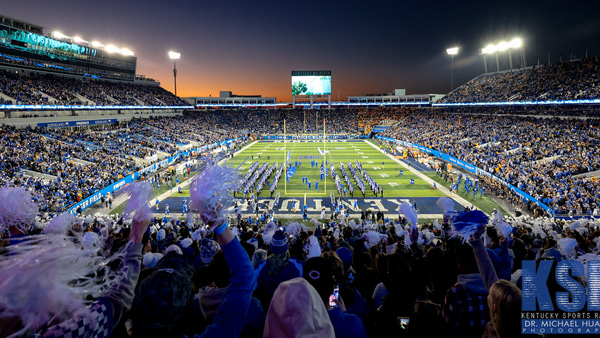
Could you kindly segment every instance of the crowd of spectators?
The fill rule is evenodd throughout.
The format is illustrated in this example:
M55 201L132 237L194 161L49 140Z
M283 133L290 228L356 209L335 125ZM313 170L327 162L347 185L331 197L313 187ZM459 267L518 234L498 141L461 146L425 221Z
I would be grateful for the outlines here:
M134 162L111 155L101 149L95 149L87 148L80 144L56 140L42 135L44 130L37 128L18 129L8 126L1 126L0 131L0 150L2 177L2 185L11 184L28 187L34 191L44 203L41 210L49 212L58 212L90 195L103 187L113 183L132 172L135 168ZM48 176L30 177L35 175L24 175L24 169Z
M441 108L434 108L436 111L470 114L497 115L523 115L549 117L557 116L562 117L577 117L586 118L593 117L595 118L600 117L600 109L594 105L577 105L573 104L566 107L563 105L546 105L536 106L532 105L500 106L479 106L475 107L471 106L456 106L449 108L445 107Z
M505 218L495 211L490 218L482 218L465 240L455 236L454 217L423 224L412 224L410 216L389 219L323 223L316 221L313 230L297 223L270 223L250 224L246 219L236 222L230 218L231 230L217 231L192 218L187 221L166 218L150 220L150 226L113 217L99 215L71 220L66 227L49 226L46 220L38 220L29 232L55 236L57 230L86 252L98 252L98 256L106 257L128 244L122 266L108 265L114 272L102 272L109 275L127 273L130 277L116 279L116 284L97 301L115 305L110 321L102 323L105 334L120 337L152 335L170 336L214 334L216 329L222 335L247 337L315 335L321 337L359 337L387 335L409 337L512 337L521 335L522 270L525 260L550 260L553 268L563 259L579 259L583 264L599 257L600 223L585 221L556 221L545 218L534 219L530 217ZM75 338L97 329L94 324L73 318L63 322L54 322L37 329L43 334L71 332ZM28 237L11 229L10 236L4 233L1 252L9 255L13 246ZM3 334L18 331L20 322L11 317L10 325L2 325ZM116 290L128 293L127 297L114 297ZM560 290L558 284L552 280L549 289ZM41 246L43 241L39 236L33 245ZM479 212L466 210L463 216Z
M465 102L486 102L566 100L583 99L596 99L600 97L600 57L595 57L569 61L548 65L535 66L531 68L483 75L477 77L456 89L440 101L448 103Z
M106 125L102 127L89 129L77 128L17 128L9 126L0 126L0 186L12 185L26 187L35 193L41 204L41 211L53 213L64 211L72 205L141 168L135 162L162 153L161 158L175 155L193 142L200 147L243 135L237 131L228 129L206 133L214 126L210 120L187 115L187 117L138 119L119 125ZM181 133L178 128L184 129L186 133Z
M469 114L421 110L405 117L401 124L382 133L385 136L418 144L450 155L473 165L509 183L532 196L553 209L555 214L592 214L599 204L600 200L597 195L600 182L594 178L582 175L600 170L600 162L598 158L600 150L598 124L597 119L559 118L538 118L531 116L524 116Z
M323 120L325 120L325 132L328 134L359 134L359 130L357 122L358 112L353 109L336 109L328 110L276 109L263 110L259 109L238 109L236 110L223 110L215 112L200 112L199 115L204 115L216 125L227 130L242 130L257 135L267 134L272 135L280 135L284 134L284 121L285 121L285 134L323 134Z
M377 107L379 108L361 109L358 114L358 127L363 130L364 134L369 134L373 127L383 122L388 121L398 121L402 119L406 114L409 114L415 109L411 108L381 108Z
M123 106L127 105L162 106L173 106L190 105L159 86L143 85L128 83L97 80L86 78L67 77L47 74L34 74L24 75L5 70L0 70L0 93L9 97L4 100L13 104L39 104L44 105L48 104L67 105L100 105Z
M552 112L558 115L538 117L520 114L488 114L475 108L439 109L391 109L355 112L340 109L320 116L326 116L327 126L334 125L330 131L357 131L359 120L371 126L392 118L401 122L386 131L381 135L418 144L450 155L472 164L520 189L552 208L555 214L593 214L600 201L596 196L599 180L581 175L600 170L598 125L595 119L572 117L565 119L568 114L553 106ZM252 135L260 136L264 132L276 131L269 123L286 120L286 133L302 133L304 126L304 111L272 110L260 111L212 111L188 113L182 116L136 119L120 126L112 126L101 129L18 129L7 127L2 128L4 138L2 151L6 160L1 164L7 181L19 176L22 168L77 182L69 188L67 201L74 202L89 195L96 188L105 186L136 169L133 160L154 155L160 152L170 156L187 147L212 144L231 138ZM524 203L490 184L486 192L495 191L522 208ZM307 113L314 119L317 112ZM562 108L567 112L572 108Z

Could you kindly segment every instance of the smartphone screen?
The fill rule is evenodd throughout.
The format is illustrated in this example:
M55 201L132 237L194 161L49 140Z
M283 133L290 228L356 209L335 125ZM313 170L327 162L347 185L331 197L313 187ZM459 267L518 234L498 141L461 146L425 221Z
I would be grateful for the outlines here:
M333 293L332 295L331 293L329 300L329 304L330 308L335 308L337 307L337 303L334 301L337 300L339 297L339 286L335 286Z
M407 317L399 317L399 324L402 329L406 329L408 325L409 321L409 318Z

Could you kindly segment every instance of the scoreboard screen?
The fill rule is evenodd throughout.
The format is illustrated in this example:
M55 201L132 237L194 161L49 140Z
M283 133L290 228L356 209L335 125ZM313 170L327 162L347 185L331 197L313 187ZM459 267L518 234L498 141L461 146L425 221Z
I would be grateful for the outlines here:
M292 71L292 95L331 95L331 71Z

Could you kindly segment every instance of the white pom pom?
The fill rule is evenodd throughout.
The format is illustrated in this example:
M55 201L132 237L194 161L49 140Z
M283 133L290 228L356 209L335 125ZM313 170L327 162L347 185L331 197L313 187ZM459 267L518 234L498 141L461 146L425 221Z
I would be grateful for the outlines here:
M21 332L28 330L34 330L53 321L59 322L83 316L88 317L90 313L85 305L89 297L95 299L102 296L117 280L115 271L111 267L110 263L122 258L123 250L105 259L100 253L100 248L89 251L83 251L80 245L74 242L73 238L65 235L44 234L39 236L33 236L10 248L10 259L0 260L0 307L2 311L0 317L5 318L14 317L19 318L22 328ZM83 237L91 238L92 234Z
M399 206L399 215L404 215L409 223L413 224L417 224L418 223L418 219L416 210L413 208L411 204L405 201Z
M533 234L537 236L542 239L545 239L547 236L545 232L543 230L540 225L537 224L533 226L532 230Z
M208 165L202 173L195 177L190 185L191 204L198 213L201 220L205 223L212 223L219 225L226 221L226 217L227 213L235 212L234 206L235 200L231 193L236 189L239 184L238 173L235 169L230 168L226 166Z
M559 250L563 256L568 257L566 258L571 258L575 257L575 249L577 245L577 241L575 239L569 238L562 238L557 241L557 250Z
M313 235L312 235L307 239L309 240L308 247L308 251L306 256L306 260L307 259L315 257L319 257L321 254L321 249L317 238Z
M51 220L49 224L44 229L44 233L49 234L65 234L67 230L71 228L76 219L72 214L68 213L62 213Z
M33 227L35 218L38 215L39 209L37 204L33 202L31 194L29 191L23 188L9 187L0 188L0 231L15 225L21 232L25 233Z
M299 235L301 231L301 227L299 223L295 222L290 222L292 223L288 224L286 229L286 233L294 236L298 236Z
M380 234L374 231L368 231L362 235L361 238L363 238L367 241L364 242L366 248L369 249L374 246L378 245L381 239L388 237L385 235Z
M95 250L101 245L99 236L96 233L89 231L82 236L82 246L84 250L89 251Z
M509 223L501 221L499 221L495 223L494 227L497 233L500 237L510 238L510 236L512 232L512 227Z
M128 185L124 191L128 197L127 205L123 212L126 218L132 216L138 222L149 221L152 217L152 212L150 208L149 202L152 196L153 189L150 182L147 181L143 182L135 182Z
M590 232L589 231L588 229L589 228L581 226L583 227L579 227L575 229L577 232L583 236L588 236L586 235Z

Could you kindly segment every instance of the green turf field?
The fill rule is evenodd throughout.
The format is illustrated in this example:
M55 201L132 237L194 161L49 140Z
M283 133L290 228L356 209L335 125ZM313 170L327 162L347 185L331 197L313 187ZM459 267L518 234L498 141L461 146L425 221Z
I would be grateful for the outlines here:
M315 156L320 156L318 148L331 150L324 158L316 159L319 164L326 159L328 169L330 163L334 163L336 172L340 175L340 162L342 162L348 176L352 178L348 166L348 162L352 161L352 165L356 170L356 160L360 161L364 170L383 188L384 197L440 197L445 195L437 190L431 189L430 185L370 145L369 141L347 142L285 142L258 142L243 151L236 154L233 159L228 159L227 166L238 167L244 176L252 164L258 160L260 166L267 161L271 167L276 161L280 166L285 160L289 150L291 163L295 165L296 161L301 162L288 184L283 173L277 188L282 197L301 197L305 194L309 197L328 197L331 192L336 192L335 184L329 172L326 181L320 181L319 166L311 167L311 160L302 157ZM356 182L352 179L355 190L354 197L362 197L362 194L358 188ZM369 188L367 183L363 179L366 189L366 197L374 197L373 193ZM312 183L311 191L301 179L306 176ZM264 187L261 196L270 196L269 187ZM315 180L319 182L319 191L315 190ZM415 181L414 185L409 184L411 179ZM403 170L403 175L399 176L399 170Z
M439 208L435 206L438 197L447 196L438 189L432 189L431 185L379 150L379 143L369 140L341 142L286 142L280 141L256 142L245 148L227 161L227 165L234 168L239 168L240 178L244 177L252 164L258 161L259 167L267 162L269 167L278 162L277 167L270 176L271 183L279 166L286 161L289 152L291 164L297 168L295 174L286 183L285 170L279 181L275 194L279 193L282 204L275 210L279 218L297 221L301 213L292 211L288 203L292 198L299 200L300 205L308 205L310 213L309 219L320 215L321 205L330 206L329 198L332 192L337 198L337 189L329 171L329 164L333 163L337 174L341 176L340 163L341 161L355 189L353 198L348 193L343 200L349 207L358 202L358 207L352 208L350 213L352 217L360 216L360 210L370 208L381 210L390 217L397 213L397 206L403 200L417 203L420 220L425 221L441 217ZM366 180L359 174L366 187L366 194L364 199L348 167L348 161L357 170L356 159L362 164L362 168L385 190L382 196L375 197ZM474 198L461 190L458 195L466 200L463 205L473 205L488 213L498 207L495 202L486 196L478 196ZM174 214L180 213L181 201L176 198L189 198L189 187L185 186L181 195L175 187L167 196L161 197L161 203L169 203ZM262 207L274 199L270 197L270 186L266 184L258 197ZM420 172L440 186L447 186L433 171ZM320 180L319 165L327 159L328 175L324 181ZM154 186L155 197L166 192L170 189L166 183L161 185L160 191ZM301 181L306 176L312 183L311 189ZM246 207L242 214L252 214L254 210ZM237 193L238 201L244 205L242 193ZM116 207L113 213L122 212L123 205ZM321 156L319 149L329 150L328 154ZM315 190L315 181L319 182L319 189ZM315 160L315 165L311 168L311 160ZM198 172L191 172L193 177ZM180 182L185 182L180 175ZM416 183L410 184L411 178ZM404 175L398 174L401 169ZM254 185L260 181L260 176ZM150 204L155 204L153 199Z

